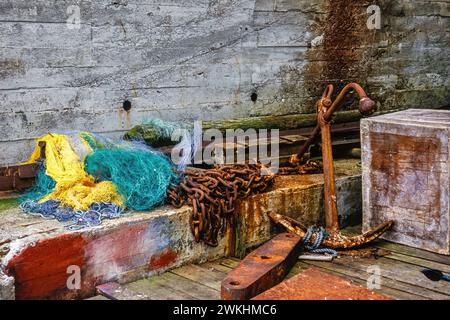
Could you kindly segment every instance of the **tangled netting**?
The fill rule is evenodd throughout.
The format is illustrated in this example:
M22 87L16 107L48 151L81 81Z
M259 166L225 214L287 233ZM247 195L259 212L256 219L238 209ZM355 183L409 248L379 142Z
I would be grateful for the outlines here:
M45 166L43 161L38 161L38 169L34 184L21 198L22 202L29 200L33 200L40 199L44 197L48 194L52 192L56 185L56 181L46 174Z
M72 229L98 225L105 218L117 218L123 213L125 208L136 210L147 210L165 202L168 187L177 181L177 176L169 159L160 153L142 144L134 142L113 141L95 136L89 133L83 132L72 136L50 134L38 140L38 144L45 142L44 155L41 155L42 149L37 146L28 163L40 162L39 169L35 185L22 197L21 206L24 212L64 222Z
M125 134L124 137L127 140L140 140L144 141L149 145L153 147L160 147L174 144L174 141L172 141L172 134L177 130L181 129L185 129L190 132L193 130L193 126L191 124L182 122L167 121L157 118L151 118L146 120L141 124L134 127Z
M247 196L251 193L255 193L263 191L272 184L274 175L269 175L267 171L260 165L248 165L217 166L211 169L205 170L186 170L183 180L176 186L169 188L168 193L169 202L176 207L180 207L185 204L192 206L193 210L190 220L191 229L197 242L202 241L208 245L213 246L218 246L218 234L223 234L228 223L233 223L235 211L236 200Z
M170 185L176 182L177 177L169 160L161 155L142 150L110 149L100 149L85 158L85 168L86 172L102 181L112 181L116 186L119 193L124 196L126 207L136 210L147 210L163 203L165 199L167 190Z
M90 206L89 210L84 211L80 210L76 210L66 207L60 207L60 201L50 200L40 203L30 200L26 200L20 204L23 211L31 215L40 216L47 219L55 219L60 222L65 223L67 228L71 230L76 230L88 227L100 225L104 218L111 219L120 217L125 209L111 203L95 203Z

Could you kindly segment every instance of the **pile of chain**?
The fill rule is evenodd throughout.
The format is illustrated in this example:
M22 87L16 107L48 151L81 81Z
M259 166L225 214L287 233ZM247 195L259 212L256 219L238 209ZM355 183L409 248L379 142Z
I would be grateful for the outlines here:
M305 164L301 165L294 165L282 167L279 168L278 174L281 175L302 174L306 174L321 173L322 171L322 163L316 161L308 160Z
M186 204L190 205L193 209L193 213L190 219L190 223L192 231L197 242L202 241L206 244L212 246L218 246L218 235L223 234L228 223L233 223L233 218L235 211L236 200L247 196L251 193L257 193L263 191L269 187L273 181L274 175L262 175L264 167L258 164L250 164L246 165L229 165L217 166L211 169L203 170L186 170L182 181L178 186L168 189L168 198L170 203L176 207L180 207Z
M197 242L203 241L207 245L218 246L218 236L223 234L228 224L233 223L234 219L236 200L244 198L250 194L265 191L272 183L275 175L270 173L260 164L247 164L245 165L224 165L205 170L199 169L189 169L185 171L182 181L176 186L169 188L168 193L169 203L178 208L186 204L194 208L190 220L191 229ZM321 172L321 167L320 163L309 161L305 165L279 168L279 174L303 174Z

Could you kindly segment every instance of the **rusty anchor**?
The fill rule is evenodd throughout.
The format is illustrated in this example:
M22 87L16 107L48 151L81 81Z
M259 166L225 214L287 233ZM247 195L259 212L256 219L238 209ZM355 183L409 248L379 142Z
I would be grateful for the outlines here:
M348 249L358 247L367 243L377 238L394 225L394 221L388 221L381 224L375 228L361 235L351 237L342 235L340 231L336 198L335 177L332 151L331 136L331 122L333 114L337 108L341 105L347 93L353 89L359 96L359 111L363 114L368 114L374 111L376 106L374 101L369 98L361 86L355 83L351 83L346 85L338 95L334 101L332 101L333 85L328 85L322 96L316 104L318 124L309 138L302 147L299 153L291 157L290 162L295 165L299 163L302 157L309 147L317 138L321 132L324 181L325 197L325 226L329 236L323 240L322 244L327 247L334 249ZM282 225L290 232L298 235L302 238L306 236L307 227L291 218L270 211L268 215L274 222ZM313 234L310 241L312 244L316 239L316 235Z

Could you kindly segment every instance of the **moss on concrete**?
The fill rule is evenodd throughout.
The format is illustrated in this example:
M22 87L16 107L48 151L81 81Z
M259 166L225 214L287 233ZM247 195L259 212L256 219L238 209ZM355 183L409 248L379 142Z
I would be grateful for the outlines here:
M15 207L19 205L19 198L6 198L4 199L0 199L0 213L5 210Z

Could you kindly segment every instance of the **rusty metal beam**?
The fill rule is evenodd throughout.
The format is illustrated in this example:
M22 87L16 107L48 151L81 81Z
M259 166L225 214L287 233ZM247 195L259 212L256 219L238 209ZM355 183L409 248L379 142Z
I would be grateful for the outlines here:
M223 300L245 300L250 299L268 289L281 282L296 262L301 250L302 243L300 237L296 235L288 233L283 233L276 236L252 252L241 261L237 268L231 271L222 282L221 289L221 296Z

